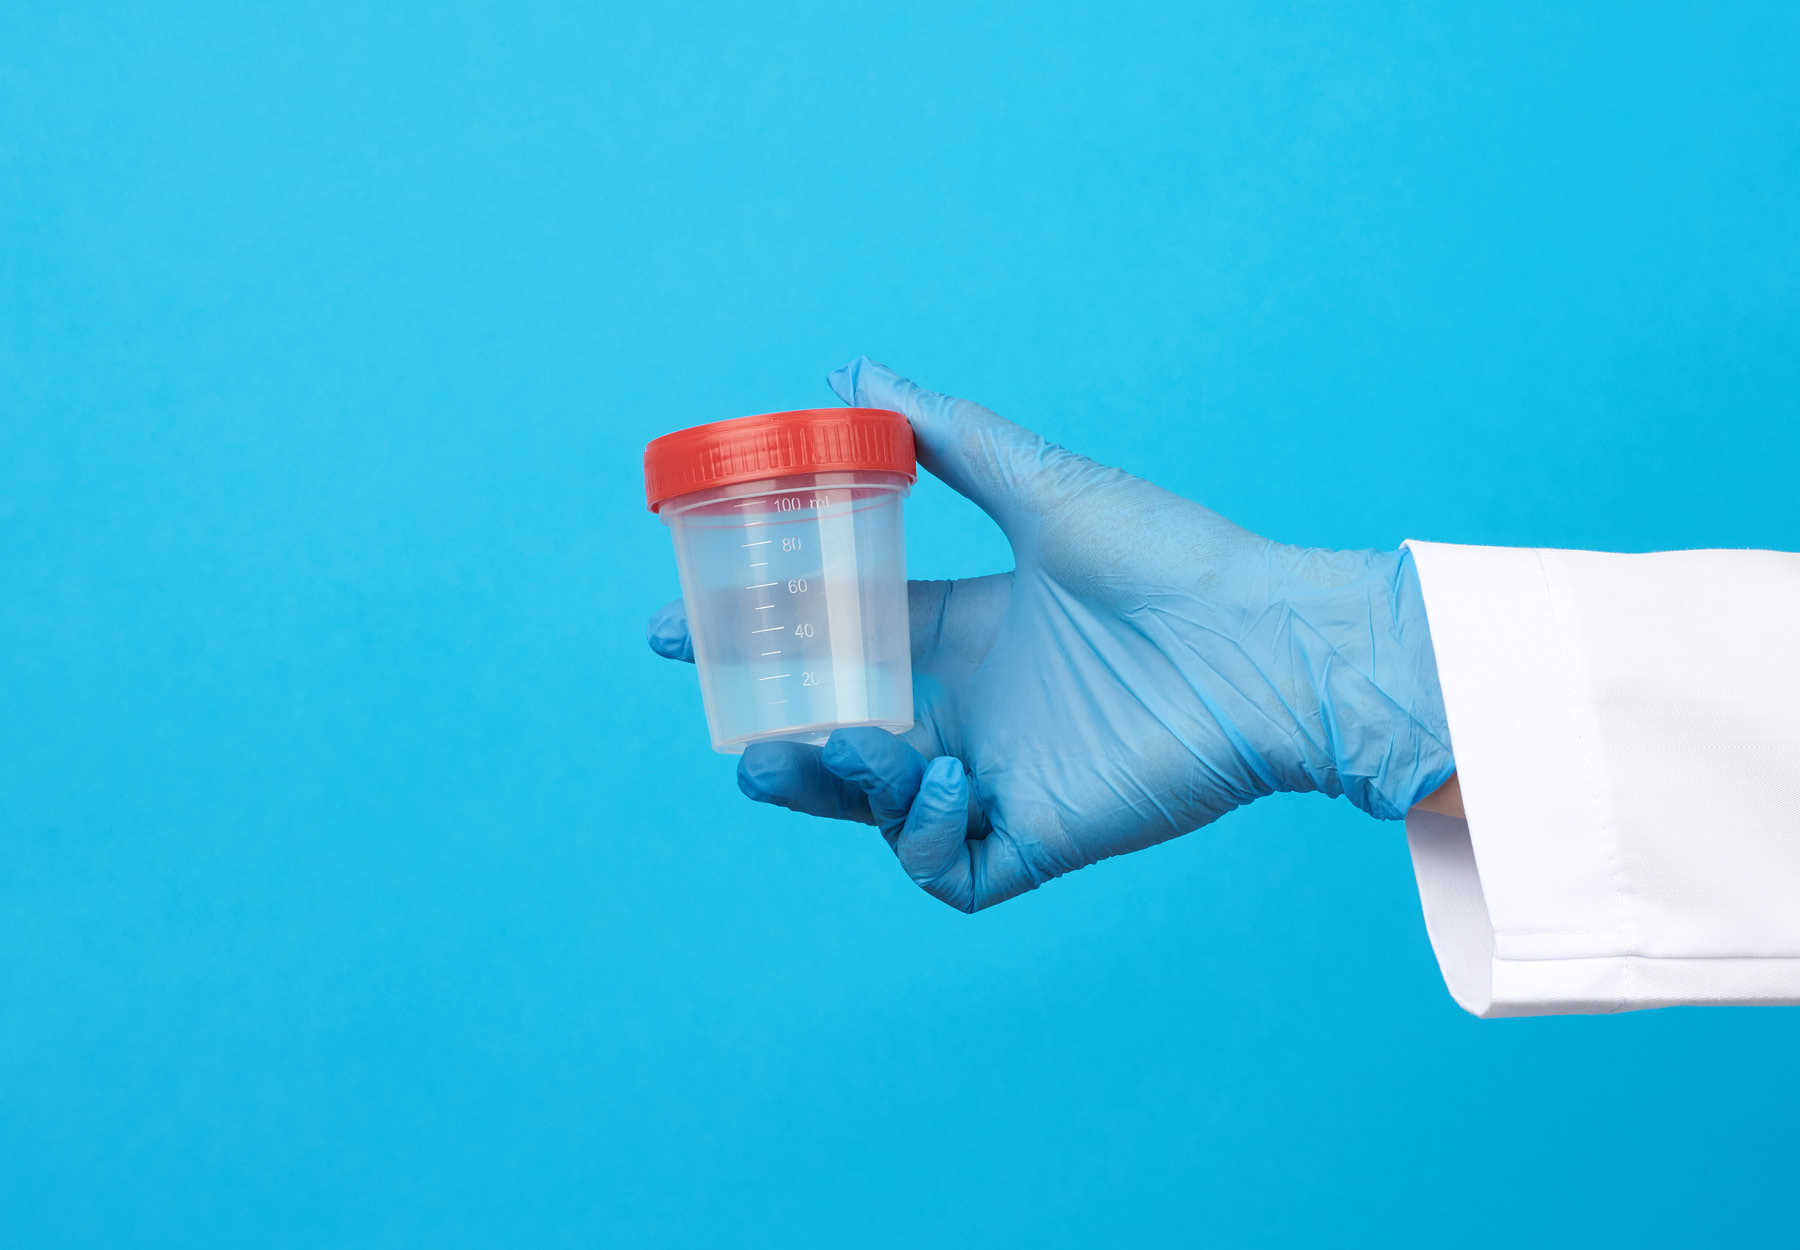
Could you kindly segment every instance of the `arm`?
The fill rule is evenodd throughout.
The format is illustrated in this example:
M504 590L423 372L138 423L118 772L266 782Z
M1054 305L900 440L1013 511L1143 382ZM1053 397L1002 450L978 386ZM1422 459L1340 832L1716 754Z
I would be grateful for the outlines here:
M1614 1011L1687 1003L1800 1002L1800 737L1792 710L1800 695L1800 650L1793 645L1800 614L1800 556L1768 551L1694 551L1631 555L1414 543L1449 722L1456 734L1459 793L1468 818L1422 803L1408 819L1409 840L1431 940L1452 993L1465 1008L1483 1016Z
M1465 819L1461 790L1457 775L1453 773L1443 785L1419 801L1413 811L1445 816L1460 820Z
M979 579L911 584L916 727L900 739L874 730L839 731L823 748L761 743L742 756L738 783L752 799L876 825L919 886L959 909L975 912L1094 862L1180 835L1277 790L1343 796L1376 818L1405 819L1429 935L1453 997L1478 1016L1613 1011L1673 1003L1800 1003L1800 722L1791 713L1800 700L1800 557L1768 552L1693 552L1640 556L1409 544L1402 552L1321 550L1273 543L1146 482L1075 456L973 404L932 394L863 359L831 378L845 401L903 411L913 421L921 463L988 512L1011 539L1016 569ZM679 602L651 620L651 645L670 658L689 658Z
M742 757L739 784L750 797L805 812L876 823L915 882L953 907L975 912L1094 862L1184 834L1271 792L1341 795L1376 818L1399 820L1455 770L1417 572L1407 551L1337 551L1289 546L1250 533L1196 503L1060 448L974 404L925 391L865 358L833 374L831 384L845 402L904 411L913 424L920 463L981 507L1009 537L1016 568L987 578L911 585L916 726L900 739L875 730L841 730L822 748L786 743L753 744ZM677 603L651 621L651 645L672 658L688 654L685 620Z

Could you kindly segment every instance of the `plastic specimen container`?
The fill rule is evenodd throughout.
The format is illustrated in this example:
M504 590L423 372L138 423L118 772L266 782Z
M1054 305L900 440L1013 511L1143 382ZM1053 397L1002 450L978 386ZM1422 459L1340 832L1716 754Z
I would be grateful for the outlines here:
M903 415L885 410L838 408L764 414L694 427L653 440L645 451L646 498L671 532L712 746L735 755L751 742L782 739L822 744L834 728L869 725L900 733L913 725L909 625L904 552L903 501L917 475L912 433Z

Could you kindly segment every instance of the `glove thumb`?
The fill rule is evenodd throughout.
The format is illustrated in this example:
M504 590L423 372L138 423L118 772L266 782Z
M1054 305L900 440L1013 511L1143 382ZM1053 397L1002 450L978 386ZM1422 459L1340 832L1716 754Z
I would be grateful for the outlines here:
M895 410L907 416L913 427L919 462L940 479L983 509L1015 540L1022 520L1042 513L1049 502L1071 483L1071 469L1099 467L974 403L927 390L863 355L829 374L828 383L841 400L850 405Z

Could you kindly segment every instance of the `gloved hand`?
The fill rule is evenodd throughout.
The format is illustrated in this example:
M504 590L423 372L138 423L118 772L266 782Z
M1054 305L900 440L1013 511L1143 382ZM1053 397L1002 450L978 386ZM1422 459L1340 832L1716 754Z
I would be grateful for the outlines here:
M971 912L1099 860L1168 840L1275 790L1343 795L1372 816L1396 820L1455 771L1418 578L1409 553L1288 547L1254 535L1197 504L1061 448L977 405L924 390L864 357L832 373L829 385L846 404L903 411L914 427L920 463L991 515L1012 543L1014 572L960 581L909 584L916 727L899 737L874 729L839 730L823 745L755 743L740 758L739 785L749 797L807 813L877 824L911 877L933 896ZM647 636L660 655L692 660L685 615L678 600L651 619Z

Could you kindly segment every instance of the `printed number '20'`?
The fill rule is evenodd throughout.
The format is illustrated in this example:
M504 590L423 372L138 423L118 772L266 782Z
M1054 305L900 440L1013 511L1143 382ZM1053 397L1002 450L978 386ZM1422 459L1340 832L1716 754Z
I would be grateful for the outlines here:
M802 674L803 679L802 686L816 686L821 684L817 673L808 671Z

